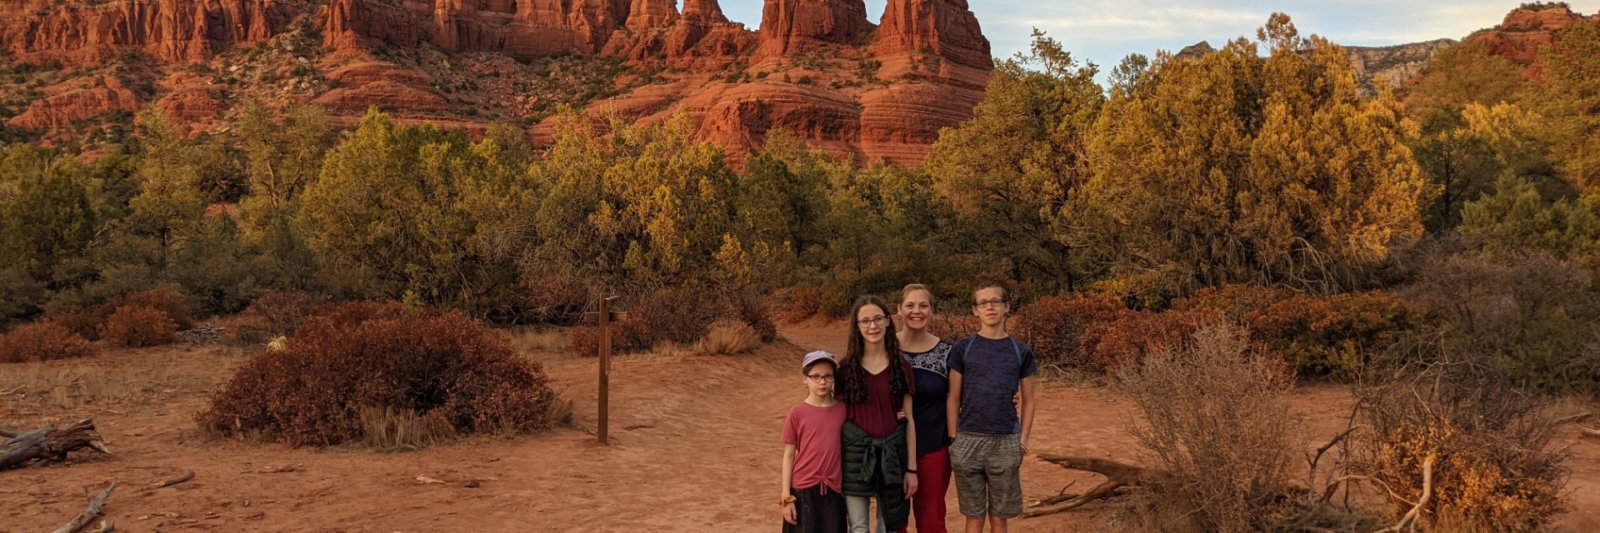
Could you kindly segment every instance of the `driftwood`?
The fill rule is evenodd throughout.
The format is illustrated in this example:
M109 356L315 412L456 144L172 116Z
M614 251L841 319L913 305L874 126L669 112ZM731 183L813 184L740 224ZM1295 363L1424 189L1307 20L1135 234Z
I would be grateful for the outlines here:
M1583 428L1582 432L1585 436L1592 437L1600 438L1600 429L1592 428Z
M1423 484L1421 496L1411 510L1407 512L1397 524L1380 530L1375 533L1401 532L1415 527L1422 511L1430 501L1433 481L1433 467L1437 458L1435 454L1430 453L1424 460L1423 469Z
M0 437L8 438L13 438L18 436L21 434L18 431L5 428L0 428Z
M1584 412L1560 418L1555 420L1554 424L1558 426L1586 421L1594 416L1595 412Z
M1076 508L1095 500L1110 496L1119 489L1126 486L1139 486L1154 478L1165 476L1163 472L1103 459L1083 457L1040 454L1039 458L1067 469L1097 473L1108 479L1081 495L1065 495L1049 498L1024 512L1024 517L1042 516Z
M106 489L93 499L82 513L70 522L53 531L53 533L74 533L86 526L100 515L111 493L116 487L116 483L112 483ZM101 531L109 531L109 523L102 522Z
M70 451L82 448L91 448L107 454L111 453L100 440L92 420L87 418L65 428L59 429L52 426L12 437L0 444L0 470L7 470L20 467L33 460L62 461Z

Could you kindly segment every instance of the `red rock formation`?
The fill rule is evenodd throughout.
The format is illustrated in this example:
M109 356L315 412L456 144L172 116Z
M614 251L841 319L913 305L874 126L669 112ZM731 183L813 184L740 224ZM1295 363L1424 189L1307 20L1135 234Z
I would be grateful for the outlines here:
M442 97L430 91L387 80L381 80L357 87L335 89L315 98L314 103L332 108L348 110L363 110L371 106L393 111L425 111L442 109L447 105Z
M966 66L988 68L992 61L989 42L982 34L976 16L968 9L967 0L889 0L887 4L871 50L877 56L919 52Z
M676 8L676 0L632 0L626 24L627 28L638 31L662 28L674 21L678 16Z
M105 3L59 5L41 0L29 0L0 7L0 43L18 57L29 59L56 59L72 63L87 64L111 58L125 51L138 51L162 61L195 61L208 58L214 52L236 44L263 41L295 14L293 8L279 4L274 0L117 0Z
M47 88L44 92L52 96L32 102L24 112L8 120L6 126L23 130L41 131L68 125L76 121L90 118L107 111L136 111L142 104L141 98L120 79L112 75L85 80L72 81Z
M382 44L409 48L426 41L448 51L491 51L523 56L538 57L570 52L599 53L614 30L621 27L629 12L628 0L527 0L516 2L509 0L434 0L430 3L389 3L379 0L333 0L324 29L324 45L336 48L367 47Z
M1537 7L1522 7L1509 12L1499 27L1478 31L1467 38L1465 42L1480 42L1490 54L1501 56L1523 65L1531 64L1537 57L1539 47L1554 43L1556 32L1572 24L1587 19L1583 15L1572 12L1566 4L1547 4Z
M828 43L854 44L860 41L862 37L873 30L873 25L866 20L865 6L862 0L765 0L760 31L760 40L757 55L764 58L782 57L791 53L811 50Z
M165 112L167 116L177 121L188 124L206 123L220 116L223 110L223 105L211 91L198 88L185 88L176 90L159 99L155 105Z
M870 161L881 161L908 166L919 166L929 153L942 127L955 127L972 116L972 110L983 97L983 90L965 89L942 83L900 83L866 93L861 97L862 111L860 118L861 128L858 145L864 156Z
M707 23L724 23L728 21L716 0L684 0L684 6L681 16L683 20L687 21Z

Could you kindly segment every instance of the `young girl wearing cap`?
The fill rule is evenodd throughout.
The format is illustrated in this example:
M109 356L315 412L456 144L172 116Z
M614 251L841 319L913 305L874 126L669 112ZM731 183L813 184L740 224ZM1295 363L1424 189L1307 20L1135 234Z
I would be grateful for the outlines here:
M834 399L833 392L837 362L829 352L817 351L806 354L801 366L808 392L807 397L789 410L784 423L781 440L784 445L781 491L778 503L783 520L783 532L788 533L842 533L845 529L845 510L842 486L841 430L846 418L846 408Z

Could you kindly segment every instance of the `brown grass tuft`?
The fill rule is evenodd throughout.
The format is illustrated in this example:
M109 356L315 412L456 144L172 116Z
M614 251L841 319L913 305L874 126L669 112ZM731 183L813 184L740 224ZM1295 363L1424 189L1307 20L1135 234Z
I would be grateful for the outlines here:
M730 319L725 319L716 322L711 326L707 334L695 345L695 351L705 354L714 355L731 355L752 352L763 344L761 336L754 328L742 321Z

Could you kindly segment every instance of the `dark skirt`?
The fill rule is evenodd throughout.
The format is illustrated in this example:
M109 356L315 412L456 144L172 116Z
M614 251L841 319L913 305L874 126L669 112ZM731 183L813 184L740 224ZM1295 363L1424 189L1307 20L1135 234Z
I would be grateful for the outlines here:
M820 483L812 487L801 489L792 489L791 493L795 498L797 524L790 524L780 518L783 533L844 533L847 529L847 514L843 494L828 489L824 495L825 486Z

